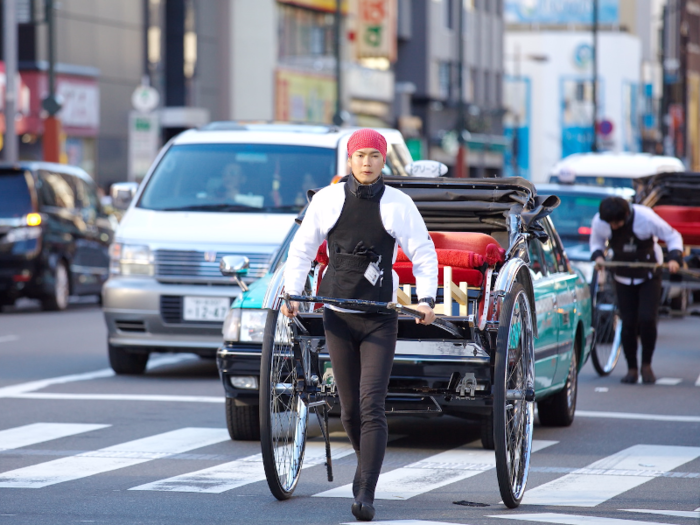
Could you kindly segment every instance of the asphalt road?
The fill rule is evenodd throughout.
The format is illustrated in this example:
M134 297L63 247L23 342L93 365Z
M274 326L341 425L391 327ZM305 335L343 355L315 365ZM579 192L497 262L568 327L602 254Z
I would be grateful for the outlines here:
M115 377L107 366L104 319L96 305L79 304L62 313L43 313L29 306L0 313L0 523L43 525L83 523L112 524L336 524L353 522L346 486L354 473L354 454L347 455L347 441L337 420L333 420L336 482L327 483L323 465L306 468L292 500L280 503L272 497L261 474L258 442L230 442L225 427L223 394L214 362L187 356L153 356L148 372L143 377ZM662 319L654 368L661 385L620 385L626 367L621 363L611 376L599 379L589 361L580 374L577 420L569 429L536 428L532 467L523 506L509 511L500 502L492 454L480 449L478 429L453 418L432 419L400 418L390 419L390 442L378 490L376 522L400 525L541 523L627 525L639 523L700 524L700 318Z

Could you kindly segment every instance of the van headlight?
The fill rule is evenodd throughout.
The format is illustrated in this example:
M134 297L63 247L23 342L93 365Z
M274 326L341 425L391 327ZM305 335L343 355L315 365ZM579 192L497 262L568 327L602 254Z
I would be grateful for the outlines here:
M135 276L154 276L154 262L152 253L150 249L147 245L136 245L121 243L113 243L110 247L110 275Z
M267 310L255 309L246 309L234 308L229 310L224 322L222 333L226 342L247 342L262 343L267 316Z

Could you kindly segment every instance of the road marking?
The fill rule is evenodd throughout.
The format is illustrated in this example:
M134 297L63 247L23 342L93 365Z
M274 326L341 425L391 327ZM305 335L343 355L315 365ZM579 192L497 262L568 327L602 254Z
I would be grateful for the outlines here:
M609 388L607 387L597 387L593 390L596 392L604 393L609 391Z
M9 342L15 341L19 339L19 337L15 335L8 335L4 336L0 336L0 343Z
M51 423L36 423L0 431L0 450L9 450L28 446L81 433L108 427L111 425L93 424L73 424Z
M698 378L695 383L695 387L696 386L700 387L700 376L698 376Z
M610 499L657 477L661 473L670 471L688 462L700 457L700 447L667 446L653 445L635 445L591 464L587 467L529 490L525 494L521 504L557 506L594 507ZM629 473L616 472L610 475L610 470L619 471L629 471Z
M572 515L552 513L536 513L534 514L514 514L492 515L487 517L515 520L532 521L539 523L550 523L566 525L667 525L659 522L655 522L632 520L627 520L594 516Z
M28 393L24 394L18 394L10 397L17 399L67 400L74 400L87 401L91 400L104 401L141 401L164 402L185 402L212 403L221 404L225 402L225 396L189 396L167 395L141 395L119 394L75 394L53 393Z
M434 455L422 460L380 475L375 492L375 499L394 500L404 500L477 475L485 471L495 468L495 452L482 449L480 441L476 441L466 445ZM316 494L313 497L353 498L352 485L348 484ZM553 441L533 440L532 451L535 452L559 442Z
M656 380L656 385L672 386L676 386L682 382L682 378L660 378Z
M111 368L107 368L91 372L61 376L18 384L0 388L0 398L7 397L14 397L46 388L53 385L110 377L115 376L114 372ZM154 359L150 359L147 368L150 370L162 366L192 359L190 355L175 355L173 356L160 356Z
M417 520L391 520L387 521L375 521L372 523L379 525L466 525L462 523L444 522ZM341 525L357 525L357 521L353 522L346 522Z
M696 416L686 416L664 415L632 413L608 412L586 411L576 410L576 417L604 418L638 420L662 421L677 422L683 422L700 423L700 417Z
M258 453L254 455L205 469L134 487L128 490L204 493L219 494L246 485L262 481L266 479L262 461L262 454ZM325 442L317 438L307 442L304 457L303 468L309 468L325 463ZM331 433L332 442L332 459L338 459L354 453L351 445L344 432Z
M695 518L700 519L700 509L693 511L685 511L663 510L637 509L620 509L627 512L651 514L678 517Z
M0 474L0 487L11 488L40 488L140 464L154 459L158 459L229 440L228 432L224 429L212 428L183 428L176 430L124 443L94 451L18 469Z

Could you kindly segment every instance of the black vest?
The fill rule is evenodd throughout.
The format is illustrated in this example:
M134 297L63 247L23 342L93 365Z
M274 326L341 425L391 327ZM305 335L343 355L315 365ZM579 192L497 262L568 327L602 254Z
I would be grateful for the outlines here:
M368 185L359 184L353 176L348 176L345 185L345 202L337 222L326 236L329 253L329 264L319 288L319 296L387 302L392 301L393 291L392 262L396 240L385 230L380 213L380 202L385 189L382 177L372 184ZM374 285L364 276L371 263L376 263L380 273ZM348 309L370 312L378 309L353 307Z
M612 230L612 234L609 243L614 253L613 260L621 262L656 262L654 247L654 240L653 236L646 240L641 240L635 235L633 230L634 218L634 212L632 209L630 214L624 225L616 230ZM651 270L647 268L633 268L619 267L614 270L616 275L623 277L627 277L637 279L649 277Z

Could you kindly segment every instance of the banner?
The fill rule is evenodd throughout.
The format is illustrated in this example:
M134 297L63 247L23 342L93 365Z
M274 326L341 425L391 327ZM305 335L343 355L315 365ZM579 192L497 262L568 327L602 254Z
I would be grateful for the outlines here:
M278 0L279 3L289 4L312 9L330 12L335 12L337 8L337 1L342 1L341 8L342 14L347 14L348 6L348 0Z
M396 60L397 20L397 0L357 0L357 29L356 50L358 58L385 58L392 62Z
M276 96L275 119L280 121L295 122L323 123L330 124L335 111L336 89L335 78L323 75L309 74L279 68L276 72Z
M550 24L554 25L573 24L593 24L593 0L505 0L504 9L504 18L507 24ZM619 24L619 0L598 0L598 24Z

